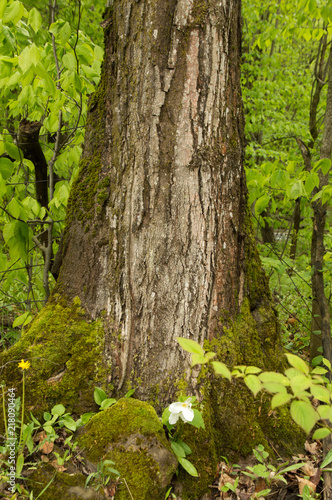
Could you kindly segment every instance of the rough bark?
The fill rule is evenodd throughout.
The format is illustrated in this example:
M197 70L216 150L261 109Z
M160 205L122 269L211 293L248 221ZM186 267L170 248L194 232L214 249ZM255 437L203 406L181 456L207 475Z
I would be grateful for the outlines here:
M91 104L91 113L81 171L71 199L58 289L72 297L78 295L87 311L96 319L104 311L113 347L120 357L112 356L114 384L120 389L125 382L141 379L140 395L148 398L152 387L163 386L167 399L174 390L170 382L183 377L184 357L176 342L178 335L201 341L213 338L225 311L233 318L239 313L245 295L244 236L246 197L243 166L243 119L239 80L240 56L240 5L238 1L224 3L183 0L160 2L116 2L107 12L106 54L102 84Z
M320 198L313 203L313 227L311 249L312 283L313 307L313 323L320 325L323 353L325 358L332 362L332 353L331 332L329 304L325 294L324 285L324 273L323 275L325 249L324 242L324 235L326 219L326 202L324 205ZM328 87L325 116L324 119L324 128L320 152L320 159L327 159L331 160L332 146L332 52L330 51L328 62ZM329 180L329 172L324 174L320 169L319 174L319 189L314 191L314 194L328 184ZM313 345L311 348L311 355L315 354ZM317 343L314 339L312 343Z

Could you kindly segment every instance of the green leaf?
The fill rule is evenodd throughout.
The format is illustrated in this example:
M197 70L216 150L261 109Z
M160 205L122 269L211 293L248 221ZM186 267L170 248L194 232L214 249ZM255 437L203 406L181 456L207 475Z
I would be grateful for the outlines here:
M205 351L203 349L197 342L193 340L180 337L178 337L177 340L181 347L186 351L193 354L196 354L204 356Z
M192 463L186 459L184 458L179 458L178 460L181 465L190 475L194 477L198 477L198 474L196 469Z
M313 440L321 440L331 434L331 431L327 428L320 428L322 429L317 429L314 433L312 437ZM323 462L320 467L323 468ZM332 456L331 459L329 463L332 461Z
M26 312L19 316L14 319L12 327L15 328L22 325L23 326L24 326L31 322L33 318L33 315L28 311L26 311Z
M287 390L285 386L279 383L275 382L263 382L263 388L267 390L268 392L273 393L282 393L286 394L287 392Z
M297 370L307 375L309 372L309 367L307 363L299 357L293 354L287 353L285 354L290 365L294 367Z
M204 364L208 362L208 360L206 360L204 355L199 354L195 353L196 354L192 354L192 360L191 365L192 367L196 365L197 364Z
M16 466L16 475L19 476L20 476L24 465L24 457L23 453L20 453L17 459Z
M294 395L295 395L300 392L304 391L312 385L312 379L302 374L301 374L291 379L290 384Z
M71 53L67 53L63 56L62 61L63 63L66 68L70 70L75 71L77 67L77 62L75 56Z
M261 372L262 370L260 368L253 366L248 366L247 368L246 366L245 373L247 375L252 374L256 374Z
M186 456L192 453L192 451L190 447L188 445L178 438L177 437L176 441L183 449L185 452Z
M329 415L329 413L331 409L330 405L319 405L317 409L317 411L321 419L328 419Z
M324 175L329 171L329 170L331 166L331 160L326 158L320 160L316 163L315 163L314 168L316 171L319 167Z
M127 392L124 397L127 398L129 398L135 393L136 389L137 388L133 389L132 389Z
M3 14L7 6L7 0L2 0L0 3L0 19L4 18L3 17Z
M182 457L184 458L186 455L185 451L184 450L181 445L180 445L175 441L171 441L171 447L174 453L177 457L178 459Z
M289 198L292 200L296 199L304 195L305 193L302 181L300 180L296 181L290 186L289 194Z
M265 194L259 198L258 199L255 204L255 211L256 215L258 215L260 214L266 209L268 205L270 200L270 196Z
M15 198L14 198L8 203L7 208L8 212L16 219L20 217L21 211L21 206Z
M33 29L36 34L42 25L42 19L41 15L37 9L33 7L29 12L28 17L28 23Z
M212 362L212 364L216 374L220 375L226 378L230 381L231 381L231 373L225 364L221 362L219 362L215 361L217 362Z
M312 385L310 389L311 393L315 399L330 404L331 393L330 392L326 387L319 385Z
M16 25L20 20L24 14L24 7L22 3L18 1L14 1L9 5L6 8L3 15L3 22L5 23L12 22Z
M96 387L94 391L94 399L96 403L96 404L100 406L105 399L107 399L107 396L105 392L100 388Z
M286 393L277 393L272 397L271 404L271 408L274 409L277 407L282 406L290 402L292 398L292 397L290 394Z
M258 392L262 389L262 384L260 380L256 375L251 374L246 376L245 375L244 381L247 386L255 396L256 396Z
M57 416L62 416L65 412L65 407L61 404L57 404L59 405L55 405L51 410L52 415Z
M319 177L317 173L315 172L311 172L308 176L305 182L305 189L308 195L310 195L314 188L319 186Z
M261 381L265 383L266 382L272 382L280 384L285 386L289 386L289 381L285 376L285 375L275 372L261 372L258 377Z
M291 410L291 415L294 421L308 434L314 426L319 419L319 415L317 413L313 408L310 403L302 401L293 401L290 408Z
M116 399L112 398L106 398L101 402L100 409L103 410L111 406L116 403Z
M12 174L14 166L11 160L7 158L0 158L0 172L4 180L7 180Z
M325 457L320 466L320 468L323 468L330 464L332 461L332 450L329 450ZM320 430L322 430L321 428Z
M202 415L200 411L196 409L193 409L194 413L194 419L190 422L188 423L190 424L197 428L201 428L205 429L205 426L204 421Z

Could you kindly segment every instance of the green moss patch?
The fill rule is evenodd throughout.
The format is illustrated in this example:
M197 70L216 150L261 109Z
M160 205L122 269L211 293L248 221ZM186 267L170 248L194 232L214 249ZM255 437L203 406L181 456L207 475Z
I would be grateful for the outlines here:
M177 467L177 461L166 438L163 427L154 410L149 404L134 399L122 398L113 406L94 416L87 425L83 435L79 439L79 445L89 460L94 463L98 462L101 458L114 460L115 467L126 481L133 497L137 500L153 500L164 497L168 485ZM115 497L119 500L128 500L128 491L124 483L120 483Z
M31 365L26 372L26 411L30 410L37 416L50 409L60 401L68 411L79 415L96 408L93 396L95 385L103 386L106 378L106 366L103 361L104 341L104 333L101 322L90 322L86 320L84 311L81 307L79 299L74 299L73 304L69 307L54 300L43 309L17 343L11 349L0 354L0 364L2 371L0 378L5 380L7 388L15 388L17 397L22 393L22 370L18 368L18 363L22 358L30 361ZM0 422L4 421L0 416Z

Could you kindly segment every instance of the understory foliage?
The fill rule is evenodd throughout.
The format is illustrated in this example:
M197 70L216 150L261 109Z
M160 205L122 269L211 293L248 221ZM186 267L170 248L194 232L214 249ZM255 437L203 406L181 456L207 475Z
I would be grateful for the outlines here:
M4 347L17 339L17 330L11 329L29 322L48 297L54 281L51 270L63 229L67 203L70 187L77 171L83 143L88 97L93 93L100 78L100 70L103 54L100 25L102 5L96 6L90 1L52 2L47 6L42 2L31 5L15 0L3 0L0 4L0 231L0 320L3 334L2 343ZM95 26L92 30L91 15ZM93 35L96 43L88 36Z
M330 303L332 262L331 203L332 185L328 182L322 187L320 180L322 176L330 175L331 159L320 157L325 110L327 103L327 83L329 63L331 59L332 3L313 0L303 0L293 3L282 0L278 2L261 2L253 0L243 2L243 50L242 83L246 122L246 135L248 143L246 150L246 169L250 203L257 230L256 234L264 266L270 277L270 283L281 319L286 348L305 351L309 344L311 331L320 336L320 327L311 326L312 273L311 250L313 203L321 201L326 211L324 269L325 293Z

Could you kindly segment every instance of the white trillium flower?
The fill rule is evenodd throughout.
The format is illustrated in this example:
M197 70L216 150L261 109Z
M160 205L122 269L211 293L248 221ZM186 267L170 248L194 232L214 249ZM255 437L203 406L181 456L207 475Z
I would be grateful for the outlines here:
M171 414L169 417L169 423L173 425L177 422L179 418L181 418L183 422L188 423L186 422L191 422L194 418L194 412L191 407L191 399L193 398L189 398L184 402L177 402L173 403L169 406L169 410Z

